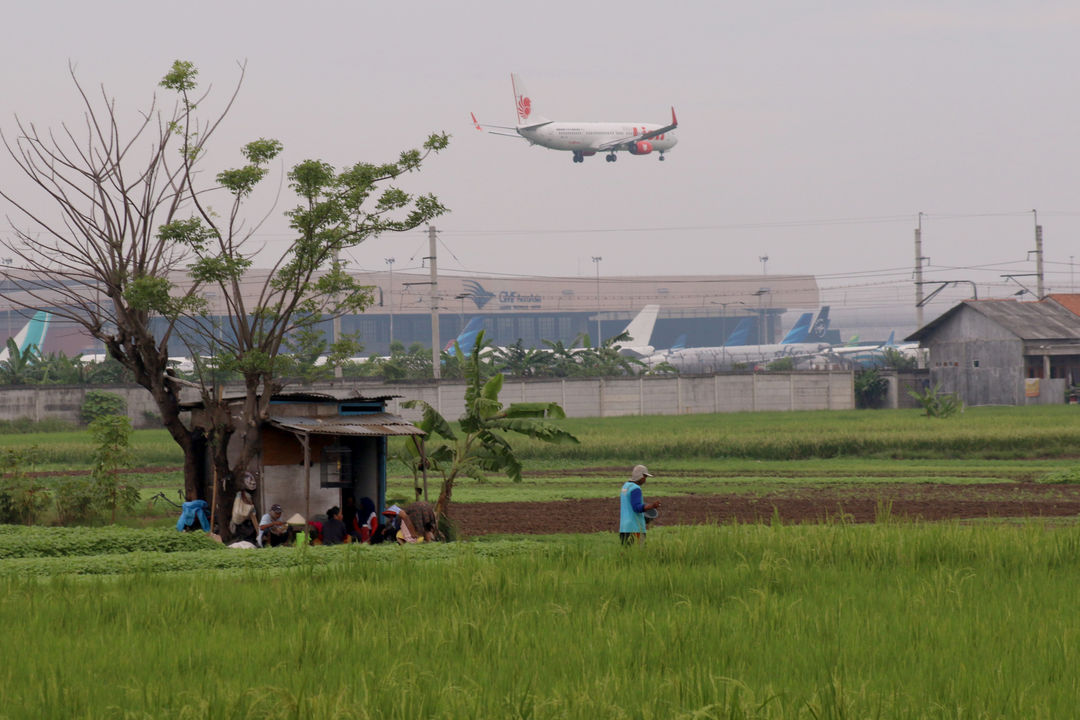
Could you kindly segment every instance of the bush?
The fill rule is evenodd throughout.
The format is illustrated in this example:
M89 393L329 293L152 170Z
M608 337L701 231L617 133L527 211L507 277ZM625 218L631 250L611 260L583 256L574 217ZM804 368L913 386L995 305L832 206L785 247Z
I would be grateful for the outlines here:
M97 515L95 504L96 495L93 483L86 476L70 476L60 478L54 485L55 502L58 520L61 525L66 525L88 521Z
M924 410L927 417L935 417L944 418L949 417L963 410L963 404L959 397L956 393L942 393L940 382L931 387L927 388L921 393L913 390L909 391L909 395L918 401L920 405Z
M880 408L883 404L888 388L888 382L875 368L856 373L854 380L854 389L856 400L856 407L862 409Z
M126 411L126 402L122 395L105 391L91 390L86 393L80 412L80 418L83 423L88 425L99 418L118 415L124 415Z

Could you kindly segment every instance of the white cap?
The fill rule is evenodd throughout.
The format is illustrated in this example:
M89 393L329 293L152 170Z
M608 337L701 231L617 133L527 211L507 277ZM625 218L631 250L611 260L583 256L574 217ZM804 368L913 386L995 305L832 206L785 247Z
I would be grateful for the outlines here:
M647 477L654 477L650 472L649 474L647 467L639 464L632 469L631 477L631 481L636 482Z

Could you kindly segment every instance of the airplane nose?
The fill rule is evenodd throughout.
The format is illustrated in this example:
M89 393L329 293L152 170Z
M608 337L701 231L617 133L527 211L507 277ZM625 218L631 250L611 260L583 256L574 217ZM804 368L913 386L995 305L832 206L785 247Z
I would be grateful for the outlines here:
M676 136L672 135L669 139L670 139L672 147L678 143L678 139Z

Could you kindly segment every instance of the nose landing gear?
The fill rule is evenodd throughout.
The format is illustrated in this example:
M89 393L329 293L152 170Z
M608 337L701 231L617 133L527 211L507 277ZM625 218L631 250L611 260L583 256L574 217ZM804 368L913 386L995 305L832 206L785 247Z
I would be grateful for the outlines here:
M572 157L574 163L582 163L584 159L583 154L579 151L574 151L573 154L573 159Z

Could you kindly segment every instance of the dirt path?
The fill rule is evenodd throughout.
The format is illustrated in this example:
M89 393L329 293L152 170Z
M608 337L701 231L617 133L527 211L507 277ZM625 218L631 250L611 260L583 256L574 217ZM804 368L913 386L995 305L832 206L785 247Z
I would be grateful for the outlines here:
M1023 483L973 485L891 484L797 487L778 493L762 495L737 494L666 497L648 495L647 500L660 499L663 505L656 525L674 525L741 522L769 522L776 512L784 523L820 522L840 518L859 523L873 522L886 509L895 517L929 520L1022 517L1065 517L1080 514L1080 486ZM454 503L449 512L465 536L499 533L543 534L550 533L583 533L616 530L618 522L618 499L588 499L533 503Z

